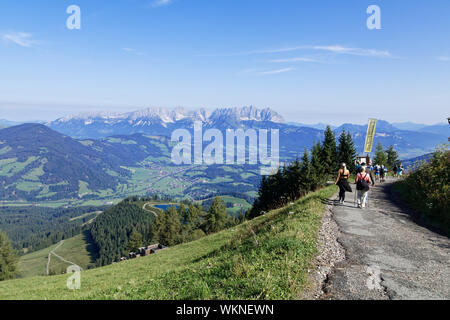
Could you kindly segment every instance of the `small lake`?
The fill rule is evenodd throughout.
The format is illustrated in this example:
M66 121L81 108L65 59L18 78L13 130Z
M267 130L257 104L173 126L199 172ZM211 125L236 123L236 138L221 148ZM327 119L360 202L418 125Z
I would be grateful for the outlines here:
M167 209L173 206L177 209L180 207L178 205L166 204L156 204L158 205L153 205L153 207L155 207L164 211L167 211Z

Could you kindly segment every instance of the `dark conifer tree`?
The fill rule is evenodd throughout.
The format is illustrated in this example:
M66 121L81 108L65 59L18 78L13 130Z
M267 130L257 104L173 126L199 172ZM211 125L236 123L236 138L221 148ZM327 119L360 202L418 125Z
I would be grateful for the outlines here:
M0 281L11 279L15 278L18 274L17 261L18 261L16 253L12 246L10 241L6 235L0 230Z
M315 183L320 187L324 185L326 185L325 184L327 180L327 176L325 172L325 168L323 164L323 160L322 147L320 142L318 142L313 144L311 162L311 164L314 176Z
M350 171L351 172L355 172L355 168L356 152L353 140L352 139L350 132L346 133L345 131L342 131L339 137L338 142L339 140L338 151L338 162L341 163L346 163L347 167Z
M170 206L165 213L158 215L154 225L154 230L155 240L159 241L162 244L168 246L173 246L181 242L181 236L182 226L180 220L179 215L175 207Z
M382 165L386 165L387 159L387 157L382 145L381 142L378 142L375 153L374 164Z
M184 220L187 228L191 229L192 230L197 228L199 224L199 220L201 215L201 207L191 204L188 209L185 213L185 217Z
M187 213L186 206L182 203L180 203L177 210L180 221L184 224L186 223L186 211Z
M216 197L213 202L208 212L204 226L204 231L208 234L217 232L223 229L228 217L226 211L226 207L224 203L220 197Z
M132 252L137 252L139 248L140 248L145 245L144 244L142 236L136 229L133 229L133 230L130 235L129 239L126 246L126 250L125 254Z
M288 195L289 201L295 201L301 194L301 164L299 160L297 159L288 166L286 174L287 176L287 189L286 191Z
M322 158L325 174L330 175L334 175L338 168L338 161L337 152L336 139L335 135L330 126L327 127L324 133L325 137L322 148Z
M386 159L388 170L393 170L394 166L398 166L400 163L399 157L397 152L392 145L386 150L387 161Z
M310 164L309 154L308 150L305 148L304 154L302 158L301 169L300 168L301 177L300 186L301 184L302 195L306 195L309 192L315 189L314 181L314 177L311 162Z
M348 131L347 136L347 142L349 146L351 162L349 164L348 162L348 167L351 172L356 172L356 160L357 154L356 147L351 134L350 131Z

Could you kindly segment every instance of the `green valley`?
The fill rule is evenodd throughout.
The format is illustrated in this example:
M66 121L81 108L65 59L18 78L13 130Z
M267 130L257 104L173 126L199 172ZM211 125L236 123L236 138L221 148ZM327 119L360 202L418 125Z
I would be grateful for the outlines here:
M217 195L228 195L238 199L244 199L248 203L252 201L259 183L259 171L257 166L217 165L210 166L202 165L190 165L176 166L172 164L170 151L173 144L168 138L141 134L112 137L96 140L76 140L56 132L42 125L36 124L27 124L0 130L0 183L3 187L0 192L0 207L27 206L58 207L62 206L75 207L87 205L109 205L116 204L122 199L132 195L150 196L156 194L177 199L199 200ZM230 213L235 214L238 210L230 207ZM234 191L239 187L239 192Z

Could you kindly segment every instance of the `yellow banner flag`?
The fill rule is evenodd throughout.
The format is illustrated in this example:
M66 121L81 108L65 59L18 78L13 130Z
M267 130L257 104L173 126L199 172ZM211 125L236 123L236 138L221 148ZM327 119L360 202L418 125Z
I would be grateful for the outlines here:
M366 153L371 153L373 148L373 145L375 134L377 122L379 120L375 119L369 119L369 123L366 136L366 139L364 151Z

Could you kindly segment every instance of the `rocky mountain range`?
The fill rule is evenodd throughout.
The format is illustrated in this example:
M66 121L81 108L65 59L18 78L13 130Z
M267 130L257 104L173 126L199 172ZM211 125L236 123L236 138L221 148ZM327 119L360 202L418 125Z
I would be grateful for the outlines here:
M305 147L310 147L314 140L318 141L322 139L324 130L326 125L322 124L310 125L290 122L286 123L281 115L269 108L261 109L252 106L240 108L224 108L211 111L203 109L189 110L182 108L168 109L155 107L128 113L102 113L73 116L63 118L47 123L46 125L59 132L77 139L98 139L116 135L128 135L138 133L165 136L169 137L174 130L181 128L192 129L194 121L201 121L205 129L214 128L224 131L228 129L248 128L259 129L280 129L280 144L284 155L296 156L302 153ZM386 147L393 145L403 158L411 158L432 152L437 145L445 143L450 135L450 126L443 124L431 126L408 123L393 124L380 120L377 126L375 144L379 141ZM358 148L358 152L362 152L367 126L348 123L337 127L332 127L337 136L342 130L350 131Z
M62 118L46 123L50 128L75 138L102 138L113 135L122 134L144 133L169 136L172 131L180 127L192 128L194 121L201 121L206 127L215 128L230 128L241 127L244 122L261 122L284 123L284 118L277 113L269 109L259 109L252 106L240 108L225 108L212 111L203 109L193 110L189 110L180 107L171 110L163 108L155 107L145 109L133 112L123 113L106 113L84 114L66 117Z

